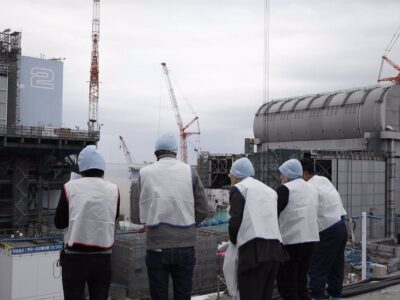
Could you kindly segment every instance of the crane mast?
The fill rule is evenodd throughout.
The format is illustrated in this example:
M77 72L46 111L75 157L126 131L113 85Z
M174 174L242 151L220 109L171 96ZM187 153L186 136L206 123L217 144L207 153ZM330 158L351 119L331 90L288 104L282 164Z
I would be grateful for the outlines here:
M181 160L186 163L188 162L187 145L187 137L194 134L200 134L200 132L185 132L194 122L199 121L197 116L192 120L185 126L182 119L179 109L178 103L176 97L169 75L169 71L167 67L165 62L161 63L161 64L166 80L168 86L168 90L173 108L180 135L180 142Z
M100 34L100 0L93 0L93 9L92 32L92 40L91 63L90 73L89 90L89 115L88 130L93 131L98 130L98 111L99 89L99 55L98 46Z

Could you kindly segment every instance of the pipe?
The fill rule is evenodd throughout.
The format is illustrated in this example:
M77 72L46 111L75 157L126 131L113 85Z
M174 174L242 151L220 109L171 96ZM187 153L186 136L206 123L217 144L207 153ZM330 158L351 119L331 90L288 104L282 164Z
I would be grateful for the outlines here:
M362 212L362 280L364 280L366 279L367 269L367 262L366 264L367 255L366 250L367 252L367 216L366 212Z
M395 190L396 186L395 179L395 140L391 138L390 142L390 146L389 155L387 162L388 168L388 203L389 231L388 233L390 238L394 239L395 237L395 200L396 202L395 195Z

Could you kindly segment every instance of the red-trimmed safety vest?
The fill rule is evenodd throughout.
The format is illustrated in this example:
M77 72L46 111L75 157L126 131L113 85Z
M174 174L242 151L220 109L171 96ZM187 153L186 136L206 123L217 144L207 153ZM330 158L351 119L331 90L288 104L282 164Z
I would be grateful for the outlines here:
M101 178L93 177L85 177L67 182L64 186L65 191L69 204L69 224L64 234L64 242L69 246L76 244L88 246L93 246L107 249L112 247L114 240L115 223L118 201L118 189L116 185Z

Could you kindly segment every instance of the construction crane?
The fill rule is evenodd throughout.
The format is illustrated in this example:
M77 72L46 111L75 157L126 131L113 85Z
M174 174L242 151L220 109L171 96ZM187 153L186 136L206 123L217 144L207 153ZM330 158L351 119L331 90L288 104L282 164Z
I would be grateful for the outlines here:
M130 151L129 151L125 142L122 136L119 136L120 144L120 146L123 151L124 157L125 155L126 162L127 162L129 167L132 167L133 165L133 159L132 159Z
M391 60L386 56L382 56L382 64L384 60L385 61L390 65L396 70L399 72L395 77L380 78L379 77L378 82L385 81L390 81L394 83L395 84L400 84L400 67ZM381 73L379 76L380 77Z
M134 165L134 159L133 159L129 150L122 136L119 136L120 146L122 150L126 161L128 165L128 169L130 174L130 179L134 180L136 179L137 180L139 176L139 169L135 168Z
M400 27L399 27L394 34L391 39L384 51L382 58L380 69L378 77L378 83L384 81L389 81L394 83L395 84L400 84L400 68L398 65L388 58L388 55L391 51L395 45L400 36ZM397 76L384 78L381 78L382 71L384 62L386 62L396 70L399 72Z
M167 67L165 62L161 63L161 64L166 80L170 97L174 111L177 124L179 129L180 137L180 142L181 160L186 163L188 162L187 145L187 137L193 135L200 134L200 131L194 132L188 132L186 131L190 126L196 122L198 123L198 115L186 125L183 123L176 97L169 75L169 71Z
M98 46L100 34L100 0L93 0L93 8L92 31L92 40L91 63L90 71L89 92L89 112L88 131L95 131L99 129L98 122L98 111L99 89L99 55Z

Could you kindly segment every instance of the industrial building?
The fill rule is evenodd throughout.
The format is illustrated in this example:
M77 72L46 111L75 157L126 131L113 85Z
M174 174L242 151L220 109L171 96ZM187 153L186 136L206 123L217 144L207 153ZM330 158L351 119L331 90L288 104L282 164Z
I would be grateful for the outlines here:
M99 139L99 131L92 131L72 130L68 128L62 128L62 114L63 62L54 59L50 60L21 56L21 33L7 29L0 33L0 235L16 234L17 230L20 234L34 236L50 235L53 231L53 217L62 185L68 180L71 167L75 162L76 155L88 144L95 144Z
M254 143L258 149L254 154L250 146L246 151L255 165L256 177L274 188L279 184L278 167L284 161L290 158L298 158L309 156L315 159L318 172L332 180L339 192L349 217L353 217L356 227L356 233L359 238L360 227L359 217L363 211L374 217L369 220L369 238L396 237L400 231L395 225L399 218L400 176L400 85L391 85L387 86L378 86L282 99L268 102L262 105L255 114L254 123Z

